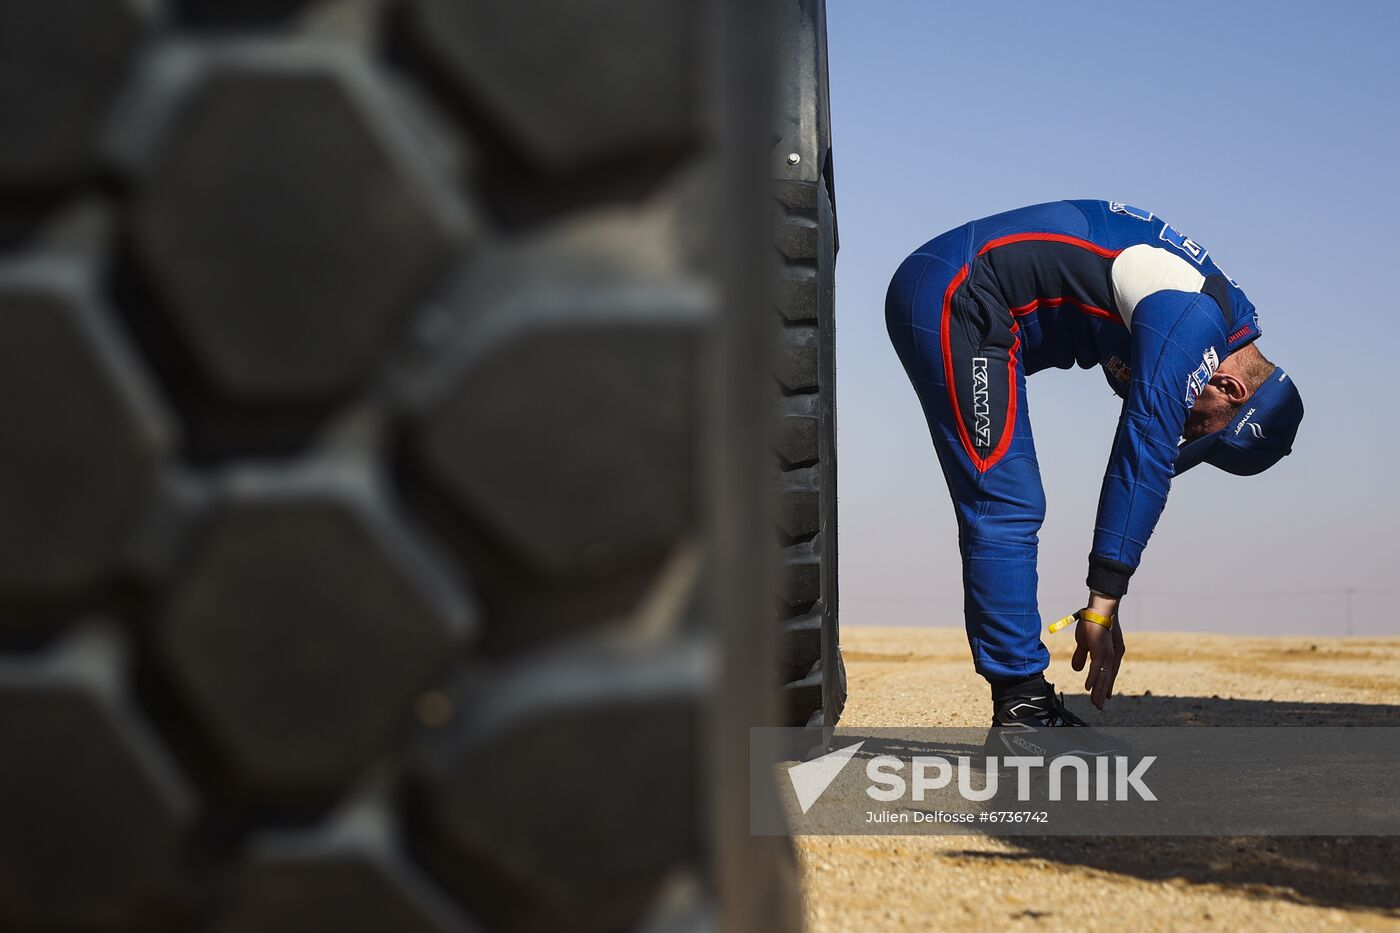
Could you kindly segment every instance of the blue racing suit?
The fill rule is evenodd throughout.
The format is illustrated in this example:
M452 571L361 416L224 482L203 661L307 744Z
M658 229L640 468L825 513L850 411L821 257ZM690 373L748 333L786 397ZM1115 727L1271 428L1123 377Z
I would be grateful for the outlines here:
M920 400L956 510L963 570L965 622L977 670L987 678L1027 677L1045 669L1050 657L1039 636L1036 555L1045 502L1025 398L1025 376L1044 369L1101 366L1111 387L1124 401L1100 496L1087 581L1089 588L1114 597L1123 595L1167 499L1176 451L1190 407L1221 361L1260 336L1255 307L1201 246L1148 211L1114 201L1062 201L1018 209L967 224L927 242L902 263L889 286L885 313L890 337Z

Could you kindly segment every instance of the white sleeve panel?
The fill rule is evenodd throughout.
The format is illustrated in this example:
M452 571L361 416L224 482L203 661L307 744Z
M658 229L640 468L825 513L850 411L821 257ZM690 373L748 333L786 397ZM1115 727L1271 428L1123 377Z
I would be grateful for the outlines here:
M1139 302L1152 293L1163 290L1170 290L1200 293L1206 279L1191 263L1167 250L1146 244L1138 244L1123 250L1114 260L1111 267L1112 284L1118 312L1125 324L1131 327L1132 316Z

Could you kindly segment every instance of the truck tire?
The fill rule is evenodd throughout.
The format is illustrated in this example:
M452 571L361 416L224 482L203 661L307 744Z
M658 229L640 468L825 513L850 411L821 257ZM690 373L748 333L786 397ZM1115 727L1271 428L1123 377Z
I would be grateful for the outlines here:
M412 931L796 928L791 852L747 834L747 727L775 715L767 623L773 595L747 568L763 565L762 512L767 425L729 417L764 406L767 375L744 342L760 315L772 248L762 223L771 114L762 95L774 58L767 12L744 0L51 0L0 5L0 590L0 930Z
M779 537L783 546L780 591L780 677L785 725L827 728L836 725L846 700L845 670L839 647L838 617L834 271L838 245L833 180L824 0L782 0L780 126L774 151L776 242L784 266L777 300L780 332L775 376L779 394L779 424L775 433L779 475Z

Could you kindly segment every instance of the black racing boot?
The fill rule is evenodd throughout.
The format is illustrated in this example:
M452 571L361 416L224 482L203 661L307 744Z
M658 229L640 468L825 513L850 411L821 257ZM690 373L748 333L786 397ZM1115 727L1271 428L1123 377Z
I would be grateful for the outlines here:
M1065 707L1062 694L1056 694L1053 685L1038 677L1001 692L995 696L992 726L985 743L985 754L1001 757L1026 756L1052 758L1068 753L1084 757L1128 754L1129 746L1095 730Z

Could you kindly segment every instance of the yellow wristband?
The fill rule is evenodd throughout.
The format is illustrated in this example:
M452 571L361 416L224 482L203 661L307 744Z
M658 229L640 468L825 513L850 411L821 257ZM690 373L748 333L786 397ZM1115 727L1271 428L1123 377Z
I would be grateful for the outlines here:
M1083 609L1071 615L1064 617L1053 623L1048 628L1048 632L1052 634L1057 632L1066 627L1076 620L1082 620L1111 629L1113 625L1113 619L1087 609Z
M1086 621L1111 629L1114 623L1114 619L1109 616L1105 616L1087 609L1082 609L1076 614L1081 620Z

